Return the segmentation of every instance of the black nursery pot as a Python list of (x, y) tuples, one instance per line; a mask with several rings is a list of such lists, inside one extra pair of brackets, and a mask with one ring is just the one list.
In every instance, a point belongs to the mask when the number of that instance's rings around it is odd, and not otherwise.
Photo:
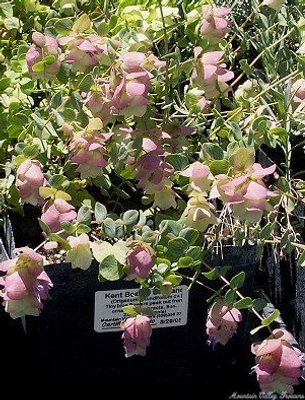
[[(97, 278), (98, 274), (98, 264), (94, 263), (87, 271), (72, 270), (70, 264), (58, 264), (46, 266), (46, 270), (54, 285), (50, 292), (50, 299), (44, 302), (44, 307), (39, 317), (26, 317), (25, 321), (13, 320), (1, 309), (0, 316), (3, 337), (11, 355), (8, 359), (9, 368), (4, 370), (3, 380), (8, 379), (17, 366), (19, 386), (14, 389), (22, 393), (23, 398), (33, 398), (33, 383), (36, 390), (47, 390), (48, 394), (57, 395), (63, 388), (71, 393), (90, 393), (108, 388), (116, 393), (131, 393), (130, 391), (143, 389), (148, 390), (155, 395), (160, 395), (170, 389), (171, 394), (190, 394), (199, 390), (207, 395), (228, 399), (233, 393), (248, 393), (258, 395), (259, 389), (255, 376), (250, 375), (251, 368), (254, 364), (254, 357), (250, 352), (249, 323), (248, 314), (243, 311), (243, 320), (237, 332), (226, 346), (217, 345), (215, 349), (208, 345), (205, 330), (209, 292), (197, 284), (193, 286), (188, 295), (185, 324), (171, 327), (154, 328), (146, 356), (125, 357), (121, 336), (123, 331), (109, 331), (97, 332), (95, 325), (95, 298), (97, 292), (107, 293), (109, 298), (113, 293), (114, 299), (119, 297), (119, 293), (135, 287), (134, 283), (125, 281), (100, 283)], [(256, 262), (254, 245), (249, 247), (224, 247), (223, 257), (218, 256), (206, 261), (212, 266), (232, 265), (232, 270), (228, 272), (228, 279), (242, 270), (246, 271), (247, 279), (241, 291), (246, 295), (251, 295), (255, 285)], [(11, 256), (11, 251), (14, 245), (12, 230), (6, 226), (5, 239), (6, 257)], [(184, 287), (189, 281), (180, 284)]]
[[(135, 286), (130, 282), (112, 282), (100, 283), (97, 278), (99, 266), (95, 263), (86, 271), (74, 270), (67, 264), (47, 265), (46, 270), (55, 286), (49, 291), (51, 299), (45, 302), (40, 317), (26, 317), (26, 332), (22, 337), (27, 350), (26, 358), (30, 361), (31, 368), (52, 390), (63, 387), (80, 390), (86, 388), (101, 390), (104, 386), (124, 391), (133, 386), (146, 387), (157, 394), (161, 390), (170, 389), (171, 393), (188, 393), (199, 389), (205, 393), (222, 396), (227, 399), (234, 391), (259, 391), (254, 377), (249, 374), (253, 362), (247, 337), (245, 333), (247, 322), (246, 313), (238, 332), (225, 347), (220, 346), (213, 350), (207, 343), (205, 328), (208, 304), (206, 299), (211, 295), (196, 284), (189, 293), (186, 324), (181, 326), (154, 328), (146, 357), (136, 356), (125, 358), (121, 336), (123, 331), (109, 332), (95, 332), (94, 325), (95, 293), (101, 291), (118, 295), (118, 292)], [(248, 290), (253, 287), (255, 264), (255, 249), (237, 249), (232, 247), (226, 251), (222, 261), (219, 256), (210, 261), (214, 266), (230, 264), (234, 265), (234, 274), (248, 267), (250, 281), (246, 283)], [(218, 385), (224, 378), (226, 383)]]

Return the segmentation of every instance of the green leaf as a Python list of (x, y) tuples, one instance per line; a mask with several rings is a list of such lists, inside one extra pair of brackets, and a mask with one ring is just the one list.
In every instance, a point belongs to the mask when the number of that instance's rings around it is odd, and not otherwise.
[(252, 301), (252, 306), (254, 310), (258, 312), (262, 310), (267, 304), (266, 300), (262, 298), (257, 298)]
[(243, 135), (240, 127), (237, 123), (233, 122), (231, 124), (231, 129), (235, 140), (240, 140), (242, 139), (242, 135)]
[(229, 289), (226, 293), (224, 299), (226, 305), (233, 305), (236, 299), (237, 295), (236, 296), (236, 291), (232, 289)]
[(270, 238), (271, 233), (273, 232), (276, 225), (276, 223), (274, 222), (272, 223), (267, 223), (262, 229), (260, 233), (260, 236), (262, 240), (266, 240)]
[(138, 292), (138, 298), (140, 302), (144, 300), (149, 297), (151, 293), (151, 289), (149, 288), (142, 287), (144, 288), (140, 288)]
[(252, 69), (249, 64), (247, 59), (242, 59), (239, 61), (241, 69), (244, 73), (245, 72), (248, 76), (252, 71)]
[(173, 255), (178, 256), (182, 255), (188, 247), (189, 245), (187, 240), (183, 238), (178, 237), (170, 240), (169, 239), (168, 245), (168, 249)]
[(105, 279), (109, 281), (116, 281), (120, 279), (123, 275), (123, 266), (118, 263), (116, 259), (113, 255), (109, 255), (103, 259), (99, 266), (99, 275), (100, 275)]
[(165, 161), (172, 165), (176, 172), (177, 171), (181, 171), (187, 167), (189, 166), (189, 162), (188, 158), (185, 155), (173, 154), (165, 157)]
[(85, 32), (86, 30), (90, 28), (91, 24), (91, 21), (88, 15), (86, 14), (82, 14), (74, 24), (72, 30), (77, 34)]
[(77, 224), (76, 227), (76, 231), (78, 234), (87, 233), (91, 231), (91, 229), (88, 225), (84, 224), (80, 223), (82, 224)]
[(48, 225), (45, 223), (39, 218), (38, 217), (38, 222), (41, 228), (47, 235), (51, 233), (51, 231)]
[(222, 148), (219, 145), (211, 143), (204, 143), (202, 146), (202, 155), (204, 160), (223, 160), (224, 158), (224, 152)]
[(94, 82), (93, 78), (91, 74), (86, 74), (88, 75), (85, 75), (79, 84), (79, 89), (84, 92), (88, 93), (90, 90), (90, 89)]
[(139, 306), (135, 306), (135, 308), (137, 312), (137, 314), (145, 315), (150, 317), (154, 317), (152, 316), (156, 315), (156, 312), (150, 308), (146, 307)]
[(100, 23), (97, 28), (97, 32), (99, 36), (103, 37), (107, 35), (109, 31), (109, 28), (108, 23), (107, 23), (103, 21), (103, 22)]
[(166, 273), (170, 268), (170, 266), (168, 264), (164, 263), (160, 263), (159, 265), (158, 263), (157, 269), (158, 273), (160, 273), (162, 275)]
[(202, 258), (202, 248), (199, 246), (191, 246), (186, 250), (185, 255), (190, 257), (194, 260), (201, 260)]
[(224, 159), (222, 160), (213, 160), (209, 166), (210, 170), (213, 175), (226, 174), (228, 173), (229, 165), (228, 161)]
[(234, 276), (230, 281), (230, 287), (235, 290), (241, 287), (244, 283), (246, 276), (245, 272), (243, 271), (241, 271), (241, 272)]
[(61, 63), (60, 68), (56, 76), (60, 83), (67, 83), (70, 75), (70, 69), (71, 69), (70, 65), (69, 65), (65, 63)]
[(73, 24), (72, 25), (72, 20), (69, 18), (63, 18), (58, 20), (54, 23), (54, 27), (58, 34), (63, 35), (63, 36), (68, 35), (71, 33)]
[(124, 213), (122, 218), (124, 222), (126, 225), (130, 225), (132, 226), (136, 224), (138, 220), (139, 216), (139, 212), (136, 210), (131, 210), (133, 209), (129, 210), (128, 210)]
[(26, 146), (23, 151), (23, 155), (27, 158), (33, 159), (37, 157), (40, 152), (40, 150), (36, 144), (31, 144), (33, 145)]
[(51, 107), (55, 109), (57, 109), (62, 104), (63, 100), (63, 94), (62, 92), (58, 92), (52, 97), (51, 102)]
[(54, 174), (56, 175), (52, 175), (48, 181), (49, 181), (50, 186), (55, 187), (53, 188), (59, 189), (66, 180), (66, 177), (64, 175), (58, 174)]
[(20, 20), (18, 18), (14, 17), (4, 18), (4, 24), (5, 28), (9, 31), (14, 29), (18, 30), (20, 27)]
[(173, 286), (171, 282), (163, 282), (161, 286), (160, 287), (160, 291), (163, 296), (166, 297), (170, 296), (173, 290)]
[(4, 77), (0, 79), (0, 92), (2, 92), (10, 86), (11, 80), (12, 79)]
[(142, 235), (142, 240), (148, 243), (153, 243), (156, 239), (156, 235), (153, 231), (149, 230), (151, 231), (145, 231)]
[(175, 234), (173, 235), (178, 236), (182, 228), (180, 224), (176, 221), (170, 220), (162, 220), (162, 221), (159, 226), (159, 229), (163, 236), (169, 233)]
[(194, 261), (192, 257), (186, 256), (184, 257), (180, 257), (177, 263), (177, 267), (180, 268), (191, 268), (193, 265)]
[(261, 324), (264, 326), (268, 326), (275, 320), (279, 317), (280, 317), (280, 311), (277, 309), (275, 309), (272, 313), (271, 315), (270, 315), (266, 318), (261, 321)]
[(122, 241), (115, 242), (112, 248), (112, 251), (115, 258), (119, 263), (124, 265), (126, 261), (126, 255), (129, 249), (126, 245), (126, 242)]
[(67, 250), (71, 249), (71, 247), (68, 241), (59, 235), (55, 233), (51, 233), (48, 237), (49, 240), (51, 241), (55, 241), (59, 244), (62, 249)]
[(238, 309), (245, 309), (251, 307), (252, 303), (252, 299), (250, 297), (246, 297), (244, 298), (239, 300), (234, 303), (233, 306)]
[(277, 180), (276, 185), (279, 189), (285, 193), (291, 192), (290, 191), (290, 185), (286, 178), (285, 177), (281, 177)]
[(45, 64), (42, 59), (42, 61), (40, 61), (34, 64), (32, 67), (33, 72), (39, 73), (44, 71), (45, 69)]
[(199, 232), (196, 230), (192, 228), (185, 228), (180, 231), (179, 236), (180, 237), (184, 238), (188, 243), (190, 245), (194, 245), (199, 237)]
[(105, 206), (102, 203), (96, 202), (95, 207), (94, 213), (96, 222), (100, 224), (103, 222), (107, 215), (107, 210)]
[(220, 269), (220, 275), (225, 276), (225, 275), (228, 271), (232, 269), (232, 266), (228, 265), (224, 265), (226, 266), (222, 266)]
[(166, 281), (164, 281), (164, 283), (169, 282), (175, 287), (176, 286), (180, 284), (182, 280), (182, 278), (181, 276), (174, 273), (170, 273), (170, 274), (166, 276)]
[(75, 233), (76, 229), (76, 226), (71, 223), (72, 222), (67, 221), (63, 221), (62, 223), (61, 221), (61, 226), (63, 230), (67, 233), (71, 235), (71, 234)]
[(250, 149), (243, 147), (237, 150), (233, 157), (234, 168), (234, 172), (237, 173), (239, 172), (244, 173), (247, 168), (251, 166), (252, 166), (255, 161), (255, 153)]
[(103, 228), (105, 235), (111, 238), (114, 238), (115, 236), (116, 226), (114, 220), (110, 218), (106, 218), (103, 223)]
[(77, 219), (78, 222), (81, 223), (86, 224), (84, 225), (90, 226), (91, 224), (91, 211), (89, 207), (85, 206), (81, 206), (78, 212)]
[(213, 269), (207, 272), (203, 272), (202, 274), (209, 280), (215, 280), (219, 278), (220, 274), (220, 272), (218, 268), (213, 268)]
[(48, 65), (53, 64), (56, 60), (55, 56), (53, 55), (49, 55), (45, 57), (44, 57), (42, 61), (44, 62), (44, 64)]
[(137, 308), (135, 305), (126, 305), (128, 306), (123, 306), (122, 309), (123, 312), (131, 317), (134, 317), (138, 315)]
[(102, 262), (104, 259), (105, 258), (110, 255), (113, 255), (113, 247), (111, 243), (104, 241), (103, 242), (99, 241), (94, 241), (91, 245), (92, 252), (94, 257), (98, 262)]

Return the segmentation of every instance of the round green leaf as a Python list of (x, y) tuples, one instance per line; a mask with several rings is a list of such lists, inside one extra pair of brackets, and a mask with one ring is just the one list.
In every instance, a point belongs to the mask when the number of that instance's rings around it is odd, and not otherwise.
[(113, 238), (115, 237), (115, 233), (116, 227), (115, 223), (112, 218), (107, 218), (104, 220), (103, 227), (106, 237), (107, 236), (111, 238)]
[(188, 241), (188, 244), (191, 245), (195, 244), (199, 236), (199, 232), (196, 230), (192, 228), (184, 228), (186, 229), (182, 229), (179, 234), (179, 237), (181, 237)]
[(105, 206), (102, 203), (96, 202), (95, 207), (94, 213), (95, 215), (95, 219), (97, 223), (102, 223), (106, 217), (107, 215), (107, 210)]
[(246, 275), (244, 271), (242, 271), (236, 275), (232, 278), (230, 282), (230, 286), (232, 289), (236, 289), (240, 288), (243, 284), (245, 280)]
[(188, 247), (189, 245), (188, 241), (186, 239), (179, 237), (169, 240), (168, 244), (168, 248), (169, 252), (176, 256), (179, 256), (183, 254)]
[(120, 279), (122, 277), (123, 273), (123, 266), (117, 262), (117, 261), (113, 255), (108, 255), (110, 256), (105, 257), (99, 266), (99, 275), (100, 275), (105, 279), (109, 281), (116, 281)]
[(128, 225), (135, 225), (137, 223), (139, 216), (139, 212), (136, 210), (129, 210), (124, 213), (122, 218), (125, 224)]
[(241, 299), (234, 303), (234, 307), (238, 309), (244, 309), (249, 308), (252, 304), (252, 299), (250, 297), (246, 297), (242, 299)]

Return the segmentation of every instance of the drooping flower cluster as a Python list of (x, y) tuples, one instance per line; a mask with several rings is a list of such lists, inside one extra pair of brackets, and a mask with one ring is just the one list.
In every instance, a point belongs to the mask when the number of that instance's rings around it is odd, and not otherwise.
[(130, 357), (134, 355), (146, 356), (146, 347), (150, 345), (150, 339), (152, 331), (150, 320), (147, 316), (141, 315), (136, 315), (138, 316), (128, 318), (122, 322), (121, 322), (120, 326), (124, 331), (122, 335), (122, 339), (123, 339), (126, 357)]
[(215, 177), (217, 182), (210, 194), (211, 198), (220, 197), (224, 204), (232, 206), (232, 212), (235, 217), (241, 220), (247, 220), (252, 223), (258, 222), (261, 218), (265, 210), (272, 211), (272, 207), (268, 201), (272, 198), (277, 196), (274, 192), (268, 189), (263, 181), (263, 178), (273, 173), (276, 169), (276, 165), (264, 168), (258, 163), (254, 163), (253, 165), (248, 167), (241, 175), (233, 178), (226, 175), (219, 175)]
[(68, 36), (62, 37), (58, 39), (59, 44), (63, 46), (67, 46), (66, 55), (64, 60), (67, 64), (71, 64), (72, 71), (85, 71), (99, 63), (107, 65), (110, 63), (108, 54), (107, 41), (99, 36), (95, 34), (85, 34), (82, 33), (78, 34), (72, 34)]
[(242, 315), (240, 311), (232, 306), (228, 306), (224, 303), (223, 299), (218, 298), (213, 304), (209, 310), (206, 325), (206, 332), (208, 336), (208, 343), (214, 347), (217, 343), (224, 345), (229, 341), (236, 332), (238, 327), (238, 323), (242, 321)]
[(189, 183), (187, 191), (189, 194), (189, 199), (186, 207), (181, 217), (187, 226), (195, 228), (202, 232), (206, 230), (209, 225), (214, 225), (218, 224), (218, 220), (215, 214), (215, 208), (212, 203), (209, 202), (207, 198), (214, 178), (210, 171), (209, 167), (199, 162), (195, 162), (179, 174), (189, 178)]
[(77, 214), (74, 206), (70, 204), (65, 200), (61, 198), (56, 198), (47, 201), (44, 205), (42, 209), (42, 214), (41, 219), (44, 223), (48, 225), (48, 226), (52, 232), (57, 232), (61, 230), (61, 222), (67, 221), (71, 222), (76, 218)]
[(34, 32), (32, 35), (33, 44), (30, 48), (26, 54), (26, 61), (29, 74), (33, 77), (38, 79), (49, 80), (55, 77), (58, 72), (60, 68), (60, 62), (59, 57), (61, 53), (61, 49), (59, 48), (57, 40), (55, 38), (42, 34), (38, 32)]
[(292, 334), (282, 329), (277, 329), (273, 331), (271, 336), (260, 343), (253, 344), (251, 350), (256, 357), (255, 359), (257, 364), (253, 367), (253, 371), (256, 373), (259, 384), (262, 391), (265, 392), (283, 394), (290, 394), (294, 392), (293, 386), (299, 384), (298, 379), (302, 376), (301, 367), (304, 364), (301, 358), (303, 353), (289, 343), (293, 340)]
[(28, 247), (23, 247), (15, 250), (19, 254), (16, 258), (0, 263), (0, 271), (7, 273), (0, 278), (0, 283), (3, 287), (0, 294), (4, 301), (3, 304), (6, 310), (13, 319), (26, 315), (31, 315), (38, 316), (43, 306), (42, 301), (49, 298), (48, 294), (49, 290), (53, 285), (43, 267), (43, 257)]
[(200, 27), (200, 32), (204, 38), (209, 40), (210, 42), (217, 43), (223, 38), (224, 38), (227, 32), (227, 29), (230, 23), (225, 17), (231, 12), (231, 8), (219, 7), (214, 7), (211, 5), (203, 5), (202, 8), (203, 21)]
[(66, 262), (71, 263), (71, 268), (79, 268), (83, 270), (87, 270), (90, 266), (92, 261), (92, 255), (90, 249), (90, 243), (89, 236), (84, 233), (79, 236), (75, 237), (76, 236), (69, 236), (67, 239), (71, 248), (67, 253), (66, 258)]
[(234, 78), (234, 73), (226, 68), (226, 64), (222, 62), (224, 55), (224, 51), (214, 51), (202, 53), (203, 49), (197, 46), (194, 50), (194, 54), (197, 61), (191, 76), (192, 85), (204, 91), (207, 100), (214, 99), (228, 92), (230, 88), (227, 82)]
[(78, 165), (76, 171), (80, 173), (82, 179), (84, 178), (101, 176), (103, 173), (103, 168), (107, 165), (107, 161), (104, 158), (107, 152), (105, 147), (105, 143), (112, 135), (112, 133), (99, 133), (103, 126), (99, 117), (91, 120), (86, 128), (73, 134), (69, 147), (72, 153), (71, 159), (72, 163)]
[(175, 170), (169, 163), (164, 160), (166, 154), (158, 142), (159, 141), (169, 136), (166, 132), (157, 131), (159, 132), (152, 131), (147, 133), (153, 138), (143, 137), (142, 147), (144, 154), (140, 156), (132, 166), (136, 173), (135, 178), (138, 182), (137, 187), (143, 190), (147, 194), (154, 196), (154, 202), (153, 207), (160, 207), (163, 211), (171, 207), (176, 208), (176, 194), (172, 188), (173, 184), (170, 178)]
[(153, 249), (149, 246), (144, 247), (140, 245), (135, 245), (127, 254), (126, 259), (127, 269), (128, 267), (127, 274), (129, 279), (139, 278), (142, 279), (146, 279), (148, 276), (154, 264), (152, 255)]
[(16, 187), (18, 188), (20, 196), (23, 202), (29, 203), (35, 206), (40, 203), (42, 199), (39, 194), (39, 189), (41, 186), (45, 186), (47, 182), (43, 174), (42, 169), (42, 165), (36, 160), (31, 160), (27, 159), (21, 163), (17, 170), (16, 175)]
[(100, 117), (104, 122), (111, 116), (115, 116), (122, 115), (126, 117), (133, 116), (140, 117), (144, 115), (147, 109), (148, 101), (148, 93), (151, 87), (151, 71), (160, 68), (166, 64), (160, 61), (157, 57), (152, 54), (148, 56), (144, 53), (135, 51), (130, 51), (120, 55), (117, 62), (111, 70), (110, 79), (102, 78), (92, 87), (85, 101), (85, 102), (94, 115)]

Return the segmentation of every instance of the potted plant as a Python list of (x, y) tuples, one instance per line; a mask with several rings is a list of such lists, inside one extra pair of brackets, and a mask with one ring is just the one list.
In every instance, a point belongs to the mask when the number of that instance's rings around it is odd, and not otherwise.
[[(251, 317), (251, 335), (263, 333), (252, 345), (253, 369), (262, 392), (292, 393), (299, 383), (303, 365), (302, 353), (287, 330), (273, 328), (281, 312), (276, 308), (266, 317), (264, 299), (255, 295), (252, 290), (263, 270), (270, 279), (268, 250), (279, 251), (279, 260), (293, 253), (298, 269), (305, 265), (305, 255), (298, 209), (303, 206), (304, 174), (292, 159), (304, 143), (300, 138), (304, 128), (304, 53), (301, 6), (297, 0), (288, 8), (283, 1), (226, 2), (226, 6), (210, 2), (115, 1), (101, 6), (99, 1), (64, 1), (42, 2), (24, 1), (0, 3), (2, 31), (0, 95), (0, 118), (4, 132), (0, 139), (0, 161), (3, 166), (0, 203), (3, 211), (10, 213), (17, 245), (10, 259), (0, 262), (3, 306), (12, 319), (22, 318), (29, 330), (40, 331), (34, 316), (47, 323), (67, 320), (78, 303), (75, 287), (95, 297), (94, 335), (113, 331), (122, 336), (126, 357), (145, 356), (152, 336), (162, 335), (162, 327), (187, 329), (189, 293), (200, 290), (205, 315), (202, 328), (212, 349), (232, 341), (241, 324), (246, 331)], [(69, 310), (47, 311), (58, 295)], [(41, 343), (42, 353), (47, 348), (44, 336)], [(79, 322), (79, 333), (88, 325)], [(62, 331), (56, 339), (60, 344)]]

